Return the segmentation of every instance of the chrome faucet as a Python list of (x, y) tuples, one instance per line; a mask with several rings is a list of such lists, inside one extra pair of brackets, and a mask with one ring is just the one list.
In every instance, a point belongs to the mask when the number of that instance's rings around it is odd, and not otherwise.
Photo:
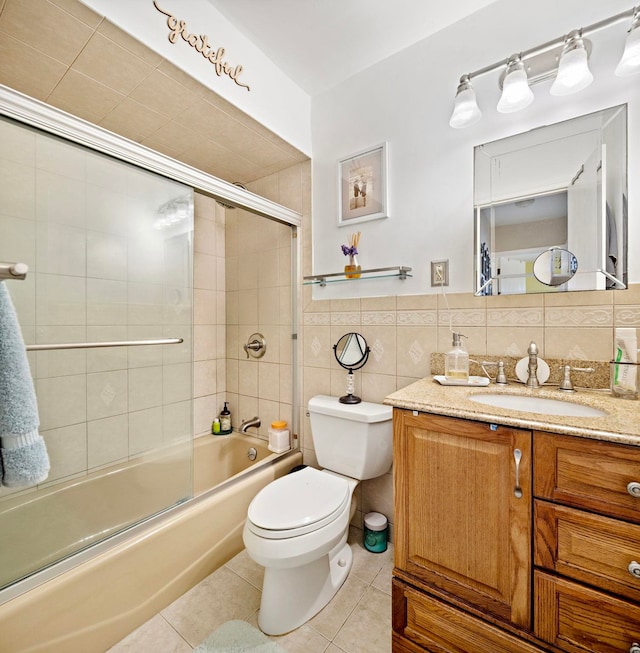
[(537, 377), (538, 359), (538, 349), (535, 342), (531, 341), (527, 351), (529, 356), (528, 369), (528, 377), (526, 383), (526, 387), (531, 388), (539, 388), (540, 384)]
[(252, 418), (242, 421), (239, 431), (242, 433), (246, 434), (249, 428), (254, 427), (260, 427), (261, 423), (260, 417), (256, 416)]

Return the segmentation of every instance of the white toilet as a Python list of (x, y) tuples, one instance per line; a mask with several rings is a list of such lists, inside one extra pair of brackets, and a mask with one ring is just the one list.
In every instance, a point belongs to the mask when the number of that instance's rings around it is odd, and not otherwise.
[(331, 600), (346, 578), (352, 565), (352, 553), (347, 541), (349, 524), (355, 508), (353, 493), (359, 481), (380, 476), (390, 469), (392, 461), (392, 407), (372, 403), (343, 404), (335, 397), (319, 395), (312, 398), (308, 405), (313, 440), (318, 462), (324, 469), (308, 467), (275, 480), (259, 492), (250, 504), (243, 532), (244, 544), (250, 557), (265, 568), (259, 623), (261, 630), (270, 635), (284, 634), (300, 626), (316, 614)]

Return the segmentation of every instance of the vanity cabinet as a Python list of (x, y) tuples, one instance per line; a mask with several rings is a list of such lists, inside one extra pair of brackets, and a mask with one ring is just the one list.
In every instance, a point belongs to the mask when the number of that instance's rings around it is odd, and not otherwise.
[(510, 427), (396, 408), (394, 412), (395, 562), (393, 585), (393, 653), (532, 653), (544, 651), (578, 653), (640, 653), (640, 484), (640, 447)]

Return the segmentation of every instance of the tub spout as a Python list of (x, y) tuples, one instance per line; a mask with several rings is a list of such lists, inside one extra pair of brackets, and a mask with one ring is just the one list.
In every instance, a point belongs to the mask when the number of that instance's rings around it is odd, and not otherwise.
[(248, 429), (252, 427), (260, 427), (261, 423), (260, 417), (256, 416), (250, 419), (243, 420), (239, 429), (240, 433), (247, 433)]

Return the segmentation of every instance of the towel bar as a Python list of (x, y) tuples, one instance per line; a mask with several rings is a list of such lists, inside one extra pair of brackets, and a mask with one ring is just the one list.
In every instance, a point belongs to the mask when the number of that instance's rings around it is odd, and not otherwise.
[(24, 280), (29, 269), (28, 265), (18, 262), (13, 263), (9, 262), (0, 262), (0, 280), (10, 279), (15, 280)]
[(159, 345), (166, 345), (179, 344), (183, 342), (183, 338), (168, 338), (164, 339), (156, 339), (132, 341), (115, 341), (97, 342), (75, 343), (39, 344), (26, 345), (26, 351), (42, 351), (53, 350), (76, 349), (130, 346)]

